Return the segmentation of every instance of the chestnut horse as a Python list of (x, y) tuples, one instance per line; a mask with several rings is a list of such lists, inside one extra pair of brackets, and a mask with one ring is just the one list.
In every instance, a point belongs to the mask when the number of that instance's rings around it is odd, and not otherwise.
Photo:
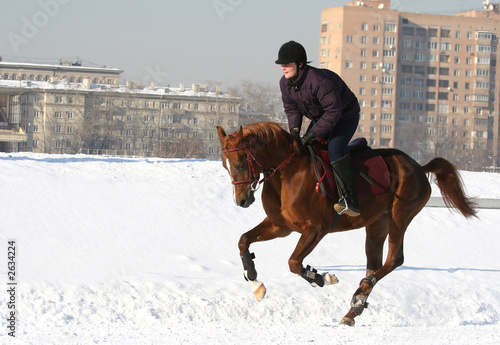
[[(227, 136), (222, 126), (217, 128), (222, 147), (222, 163), (232, 179), (234, 200), (237, 206), (248, 208), (255, 200), (254, 192), (263, 182), (262, 203), (267, 216), (261, 223), (241, 236), (238, 244), (243, 264), (245, 277), (249, 282), (257, 300), (262, 300), (266, 290), (262, 282), (257, 280), (257, 274), (249, 248), (252, 243), (288, 236), (293, 231), (302, 234), (288, 262), (291, 272), (298, 274), (315, 287), (337, 283), (335, 275), (327, 273), (320, 274), (313, 268), (303, 266), (303, 260), (316, 246), (326, 234), (366, 227), (365, 249), (367, 260), (366, 274), (353, 296), (350, 309), (339, 323), (353, 327), (355, 319), (367, 306), (367, 299), (376, 283), (396, 268), (403, 264), (403, 237), (410, 222), (426, 204), (431, 194), (431, 188), (426, 173), (433, 173), (447, 206), (459, 211), (466, 217), (476, 216), (475, 203), (465, 196), (459, 173), (451, 163), (442, 158), (435, 158), (423, 167), (404, 153), (395, 149), (379, 149), (373, 150), (382, 156), (388, 168), (390, 177), (390, 190), (385, 194), (374, 196), (363, 196), (359, 198), (361, 213), (359, 217), (338, 216), (333, 209), (335, 200), (321, 195), (315, 191), (317, 181), (310, 155), (278, 124), (270, 122), (260, 122), (242, 127), (235, 133)], [(383, 246), (388, 236), (388, 257), (383, 264)]]

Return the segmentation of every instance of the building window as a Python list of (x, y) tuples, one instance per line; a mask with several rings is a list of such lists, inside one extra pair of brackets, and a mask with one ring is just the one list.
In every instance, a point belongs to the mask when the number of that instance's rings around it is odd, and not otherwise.
[(394, 83), (394, 76), (390, 76), (384, 75), (382, 78), (382, 83), (387, 83), (391, 84)]
[(410, 118), (411, 117), (407, 114), (401, 114), (398, 116), (398, 120), (401, 122), (409, 122)]
[(477, 46), (476, 44), (476, 52), (490, 53), (491, 51), (491, 46), (489, 45), (482, 45), (478, 44)]
[(397, 23), (386, 22), (384, 25), (384, 31), (387, 32), (396, 32), (397, 25), (395, 24)]
[(400, 98), (411, 98), (412, 94), (412, 91), (408, 89), (403, 89), (401, 90), (400, 91)]
[(424, 109), (424, 104), (422, 103), (413, 103), (413, 110), (416, 111), (423, 111)]
[(442, 50), (448, 51), (451, 50), (451, 43), (449, 42), (441, 42), (440, 47), (441, 51)]
[(402, 34), (406, 36), (413, 36), (415, 31), (415, 28), (413, 27), (407, 26), (403, 26), (402, 30)]
[(381, 105), (382, 108), (391, 108), (393, 107), (393, 103), (392, 100), (382, 100)]
[(448, 100), (448, 94), (449, 96), (448, 92), (439, 92), (438, 95), (438, 99), (441, 100)]
[(392, 131), (392, 126), (388, 125), (382, 125), (381, 128), (381, 132), (384, 133), (391, 133)]
[(424, 91), (414, 91), (414, 98), (417, 99), (424, 99)]
[(490, 57), (476, 57), (475, 60), (476, 58), (476, 63), (479, 64), (484, 64), (489, 65), (490, 63)]
[(491, 40), (492, 38), (492, 33), (488, 32), (487, 32), (480, 31), (476, 32), (476, 39), (481, 40)]
[(445, 88), (449, 87), (449, 80), (439, 80), (439, 87), (445, 87)]
[(392, 36), (384, 36), (384, 45), (385, 45), (392, 46), (390, 45), (394, 46), (396, 42), (396, 37)]
[(395, 50), (393, 49), (384, 49), (383, 52), (383, 56), (386, 57), (395, 57)]
[(446, 103), (439, 103), (438, 106), (438, 113), (441, 114), (447, 114), (449, 113), (448, 104)]

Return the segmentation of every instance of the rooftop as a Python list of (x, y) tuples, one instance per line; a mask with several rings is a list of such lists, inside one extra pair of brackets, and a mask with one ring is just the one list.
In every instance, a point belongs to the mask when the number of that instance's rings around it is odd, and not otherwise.
[[(162, 95), (182, 96), (191, 97), (206, 97), (235, 98), (228, 94), (211, 90), (207, 88), (199, 88), (199, 85), (193, 85), (193, 88), (185, 88), (182, 84), (179, 88), (155, 86), (153, 85), (146, 87), (142, 87), (134, 85), (121, 85), (118, 87), (113, 87), (109, 85), (99, 84), (72, 83), (65, 81), (59, 81), (55, 82), (43, 81), (15, 80), (0, 80), (0, 93), (2, 89), (22, 89), (23, 91), (32, 90), (64, 90), (102, 92), (107, 92), (127, 94)], [(199, 89), (205, 90), (200, 91)]]

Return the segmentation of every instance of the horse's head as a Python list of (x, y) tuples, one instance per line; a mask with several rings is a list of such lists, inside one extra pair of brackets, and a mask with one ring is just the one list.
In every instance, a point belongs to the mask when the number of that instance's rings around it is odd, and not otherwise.
[(222, 147), (222, 161), (224, 168), (228, 171), (232, 181), (233, 187), (233, 195), (236, 205), (246, 208), (250, 206), (255, 200), (254, 194), (256, 185), (261, 171), (260, 166), (256, 165), (252, 155), (248, 148), (243, 136), (243, 129), (241, 128), (235, 133), (231, 135), (227, 135), (222, 127), (216, 126)]

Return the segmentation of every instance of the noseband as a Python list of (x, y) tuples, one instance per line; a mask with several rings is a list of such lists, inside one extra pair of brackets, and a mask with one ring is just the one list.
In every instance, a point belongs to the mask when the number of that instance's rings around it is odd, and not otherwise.
[[(294, 152), (286, 159), (275, 168), (272, 168), (266, 171), (262, 166), (256, 159), (247, 147), (243, 145), (239, 147), (225, 150), (222, 150), (223, 153), (239, 151), (243, 149), (247, 157), (249, 175), (248, 179), (244, 180), (232, 181), (233, 186), (234, 185), (246, 183), (252, 183), (251, 187), (253, 191), (257, 190), (259, 185), (269, 178), (273, 176), (277, 171), (285, 165), (292, 159), (295, 154)], [(252, 163), (256, 163), (261, 169), (264, 176), (263, 178), (259, 180), (259, 175), (255, 174), (254, 164)]]

